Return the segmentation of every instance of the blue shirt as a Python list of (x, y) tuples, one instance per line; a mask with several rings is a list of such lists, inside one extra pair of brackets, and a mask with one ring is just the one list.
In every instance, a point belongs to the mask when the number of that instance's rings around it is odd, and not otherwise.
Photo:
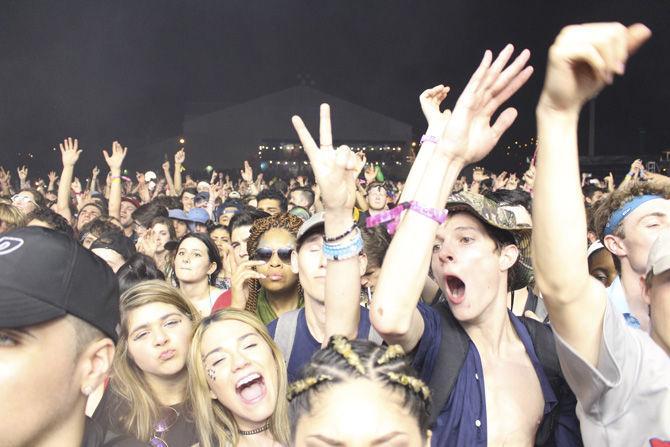
[[(478, 351), (474, 343), (470, 339), (466, 357), (446, 404), (440, 411), (436, 422), (432, 429), (433, 433), (431, 445), (436, 446), (454, 446), (487, 447), (487, 426), (486, 403), (483, 368)], [(578, 422), (574, 410), (575, 401), (571, 399), (564, 402), (559, 402), (536, 354), (529, 334), (522, 322), (510, 312), (509, 315), (515, 329), (524, 346), (538, 377), (545, 402), (544, 417), (557, 405), (565, 406), (561, 411), (554, 429), (554, 438), (557, 446), (567, 446), (582, 445)], [(415, 350), (413, 365), (420, 374), (422, 379), (428, 383), (434, 373), (439, 374), (439, 366), (436, 362), (441, 342), (441, 318), (437, 311), (425, 305), (418, 305), (426, 327), (418, 345)]]
[[(322, 343), (318, 341), (314, 338), (309, 330), (306, 320), (305, 309), (300, 309), (296, 324), (297, 324), (296, 332), (290, 359), (288, 359), (287, 373), (289, 382), (296, 381), (302, 377), (301, 373), (303, 368), (310, 360), (313, 354), (321, 349)], [(358, 339), (367, 339), (371, 325), (369, 317), (369, 312), (367, 308), (361, 307), (358, 331)], [(279, 320), (275, 319), (267, 325), (268, 330), (270, 334), (274, 339), (277, 322)]]

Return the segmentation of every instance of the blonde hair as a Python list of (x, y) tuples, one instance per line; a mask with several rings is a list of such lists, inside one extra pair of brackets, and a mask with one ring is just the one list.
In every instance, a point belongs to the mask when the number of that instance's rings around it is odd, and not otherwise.
[(4, 203), (0, 203), (0, 222), (4, 222), (7, 226), (7, 230), (11, 230), (16, 228), (25, 226), (27, 223), (26, 216), (20, 209), (15, 206), (11, 204)]
[(138, 439), (148, 442), (154, 433), (153, 428), (154, 423), (160, 418), (159, 411), (161, 404), (152, 391), (142, 372), (130, 355), (128, 349), (128, 325), (130, 312), (149, 303), (163, 303), (175, 306), (179, 311), (195, 324), (199, 318), (199, 312), (183, 295), (178, 289), (172, 287), (162, 280), (148, 280), (135, 285), (122, 294), (120, 298), (120, 332), (113, 363), (110, 381), (110, 390), (118, 400), (117, 407), (111, 414), (120, 415), (119, 423), (124, 430)]
[(195, 329), (191, 344), (188, 363), (189, 377), (188, 387), (189, 395), (192, 406), (201, 447), (211, 447), (229, 445), (237, 445), (239, 441), (238, 426), (232, 413), (217, 400), (212, 399), (206, 376), (202, 358), (202, 340), (205, 333), (212, 323), (230, 320), (236, 320), (251, 326), (270, 347), (277, 369), (279, 387), (275, 409), (269, 421), (269, 429), (275, 440), (283, 445), (288, 445), (290, 433), (288, 421), (287, 382), (287, 374), (283, 355), (265, 327), (256, 316), (246, 311), (228, 308), (218, 311), (201, 320)]

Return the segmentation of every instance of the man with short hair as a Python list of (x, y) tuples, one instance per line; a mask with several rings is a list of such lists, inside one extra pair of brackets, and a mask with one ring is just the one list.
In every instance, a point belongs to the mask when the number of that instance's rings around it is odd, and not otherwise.
[[(645, 332), (630, 327), (609, 298), (603, 284), (589, 275), (586, 242), (587, 226), (579, 175), (577, 136), (580, 109), (624, 71), (630, 55), (651, 36), (650, 30), (640, 23), (627, 27), (617, 23), (593, 23), (566, 27), (561, 31), (549, 51), (544, 87), (536, 109), (538, 136), (537, 171), (534, 186), (533, 220), (536, 230), (533, 236), (533, 261), (537, 283), (543, 294), (556, 339), (556, 348), (565, 377), (578, 399), (577, 411), (585, 446), (657, 446), (668, 445), (670, 439), (670, 358)], [(667, 199), (656, 197), (638, 196), (616, 205), (618, 209), (607, 218), (609, 246), (615, 249), (632, 274), (634, 264), (648, 262), (637, 258), (649, 252), (649, 240), (659, 227), (665, 227), (668, 210)], [(626, 233), (613, 236), (618, 229)]]
[(140, 207), (140, 202), (136, 199), (132, 197), (128, 196), (124, 196), (121, 200), (120, 209), (120, 222), (123, 227), (124, 234), (131, 239), (136, 240), (137, 236), (134, 231), (133, 224), (134, 223), (132, 215), (134, 211)]
[(287, 201), (283, 194), (274, 188), (270, 188), (260, 192), (257, 196), (258, 209), (266, 212), (272, 216), (274, 216), (287, 211)]
[(297, 187), (290, 190), (289, 195), (289, 200), (288, 211), (295, 207), (301, 207), (310, 212), (314, 212), (313, 207), (315, 199), (314, 191), (308, 187)]
[(87, 396), (103, 382), (110, 369), (114, 353), (114, 342), (119, 321), (118, 304), (118, 285), (114, 274), (104, 262), (67, 236), (45, 228), (28, 227), (9, 232), (0, 237), (0, 341), (0, 445), (9, 447), (74, 446), (101, 446), (105, 433), (84, 414)]
[(639, 278), (642, 284), (643, 299), (650, 305), (651, 337), (670, 357), (670, 230), (663, 231), (652, 246), (647, 264), (647, 276)]

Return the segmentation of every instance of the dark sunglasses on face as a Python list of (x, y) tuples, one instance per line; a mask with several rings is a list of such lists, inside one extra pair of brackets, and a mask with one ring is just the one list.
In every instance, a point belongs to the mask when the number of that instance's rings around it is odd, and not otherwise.
[(275, 250), (265, 247), (260, 247), (254, 252), (253, 260), (268, 262), (276, 252), (281, 261), (285, 263), (290, 262), (291, 256), (294, 249), (290, 247), (282, 247)]

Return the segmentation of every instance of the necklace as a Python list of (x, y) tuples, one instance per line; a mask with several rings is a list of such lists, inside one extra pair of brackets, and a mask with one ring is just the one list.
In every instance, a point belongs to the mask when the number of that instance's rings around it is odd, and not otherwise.
[(244, 430), (238, 430), (238, 433), (243, 436), (248, 436), (257, 434), (265, 431), (268, 430), (269, 426), (269, 422), (265, 422), (267, 423), (258, 428), (251, 430), (246, 431)]

